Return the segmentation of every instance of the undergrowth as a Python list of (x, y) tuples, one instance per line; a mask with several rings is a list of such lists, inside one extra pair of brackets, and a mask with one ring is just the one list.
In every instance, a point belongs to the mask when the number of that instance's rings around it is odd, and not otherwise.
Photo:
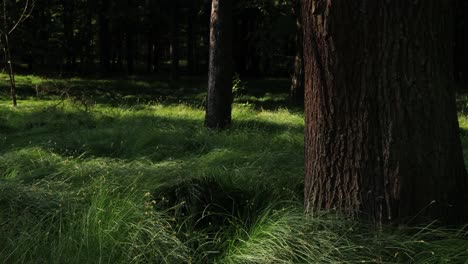
[[(319, 215), (304, 215), (301, 204), (303, 183), (303, 115), (294, 109), (282, 107), (268, 108), (272, 101), (277, 103), (282, 100), (270, 94), (263, 96), (245, 94), (237, 100), (233, 113), (233, 125), (228, 131), (214, 132), (202, 127), (204, 114), (200, 103), (184, 102), (151, 101), (129, 104), (126, 100), (110, 103), (97, 102), (91, 109), (84, 109), (67, 100), (58, 105), (58, 99), (23, 97), (17, 109), (11, 109), (7, 100), (0, 100), (0, 239), (0, 263), (399, 263), (468, 263), (468, 228), (446, 229), (431, 224), (417, 228), (386, 226), (378, 230), (363, 222), (346, 219), (334, 211)], [(468, 127), (465, 118), (460, 116), (461, 132)], [(29, 78), (40, 85), (44, 80)], [(465, 146), (467, 141), (461, 133)]]

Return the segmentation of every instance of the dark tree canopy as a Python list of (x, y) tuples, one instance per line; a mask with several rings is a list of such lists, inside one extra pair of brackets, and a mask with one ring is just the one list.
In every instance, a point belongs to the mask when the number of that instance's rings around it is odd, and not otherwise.
[[(12, 46), (21, 48), (12, 49), (13, 60), (19, 65), (28, 67), (19, 67), (18, 72), (37, 73), (85, 74), (89, 75), (104, 74), (108, 76), (127, 74), (151, 74), (160, 73), (173, 79), (183, 75), (206, 75), (208, 68), (209, 35), (211, 2), (206, 0), (153, 0), (149, 1), (107, 0), (36, 0), (34, 10), (31, 16), (11, 39)], [(292, 71), (294, 48), (294, 21), (288, 1), (259, 1), (243, 0), (233, 3), (233, 13), (236, 22), (233, 31), (236, 37), (236, 71), (243, 76), (289, 76)], [(17, 4), (7, 1), (11, 14), (21, 13), (21, 0)], [(14, 20), (16, 16), (12, 15), (9, 19)]]

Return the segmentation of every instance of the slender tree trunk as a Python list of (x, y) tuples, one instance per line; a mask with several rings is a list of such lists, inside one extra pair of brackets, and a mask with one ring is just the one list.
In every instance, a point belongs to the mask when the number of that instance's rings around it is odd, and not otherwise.
[(9, 37), (9, 32), (7, 16), (6, 5), (6, 0), (2, 0), (3, 14), (3, 23), (2, 32), (0, 32), (0, 46), (3, 52), (4, 58), (5, 67), (8, 73), (10, 85), (10, 94), (12, 99), (13, 107), (17, 106), (16, 90), (16, 86), (12, 60), (10, 48)]
[(133, 30), (135, 30), (131, 27), (129, 27), (126, 33), (126, 37), (125, 35), (126, 41), (126, 54), (127, 72), (130, 76), (131, 75), (134, 73), (134, 56), (135, 54), (133, 42), (134, 42), (134, 37)]
[(171, 79), (176, 81), (179, 77), (179, 61), (180, 57), (179, 50), (179, 34), (180, 26), (178, 14), (179, 0), (172, 0), (171, 9), (171, 23), (170, 42), (170, 46), (171, 68)]
[[(89, 73), (90, 70), (93, 65), (94, 67), (94, 58), (92, 53), (93, 53), (92, 41), (94, 38), (93, 23), (92, 25), (94, 18), (94, 12), (90, 11), (95, 9), (93, 9), (86, 11), (86, 27), (84, 30), (85, 41), (83, 44), (82, 52), (81, 57), (81, 72), (85, 73)], [(94, 2), (92, 2), (96, 0), (87, 0), (86, 2), (87, 6), (92, 7), (94, 6)]]
[(65, 53), (65, 60), (67, 70), (71, 70), (74, 68), (76, 60), (75, 57), (75, 51), (74, 47), (75, 47), (73, 27), (73, 23), (74, 19), (73, 20), (74, 10), (74, 4), (73, 0), (62, 0), (63, 13), (62, 16), (64, 29), (65, 45), (64, 49)]
[(468, 83), (468, 19), (466, 15), (468, 11), (468, 4), (466, 0), (454, 0), (455, 6), (455, 17), (454, 15), (455, 23), (455, 48), (454, 56), (455, 68), (455, 76), (456, 80), (460, 86), (466, 90)]
[(196, 62), (195, 54), (196, 42), (196, 28), (195, 30), (197, 11), (197, 4), (194, 0), (190, 1), (189, 14), (189, 18), (187, 30), (187, 66), (189, 74), (194, 74), (196, 70), (195, 64)]
[(102, 0), (100, 8), (98, 17), (99, 27), (99, 50), (100, 60), (101, 72), (105, 74), (110, 72), (110, 44), (109, 21), (109, 16), (110, 0)]
[(303, 102), (304, 98), (304, 76), (303, 53), (303, 32), (301, 10), (301, 6), (302, 0), (295, 0), (293, 9), (293, 13), (296, 18), (296, 54), (294, 60), (294, 71), (292, 77), (290, 91), (290, 97), (292, 101), (299, 102)]
[(16, 85), (15, 78), (10, 50), (9, 42), (9, 38), (7, 34), (2, 34), (3, 38), (2, 43), (5, 62), (5, 66), (6, 66), (9, 78), (10, 86), (10, 93), (13, 105), (13, 107), (17, 107)]
[(153, 45), (153, 73), (158, 73), (160, 66), (160, 60), (161, 54), (160, 45), (156, 40)]
[(233, 68), (232, 63), (232, 0), (212, 0), (211, 20), (210, 29), (209, 73), (208, 88), (207, 105), (205, 121), (205, 125), (210, 128), (224, 128), (230, 125), (231, 121), (232, 87)]
[(305, 206), (308, 211), (336, 208), (349, 214), (366, 216), (378, 223), (385, 221), (422, 221), (428, 219), (439, 219), (452, 223), (467, 221), (468, 210), (468, 180), (464, 164), (458, 125), (453, 86), (452, 9), (449, 1), (411, 1), (401, 0), (385, 1), (363, 0), (348, 1), (334, 0), (305, 0), (303, 5), (306, 127), (305, 134)]
[(117, 34), (118, 36), (116, 40), (117, 41), (116, 46), (115, 68), (115, 70), (118, 72), (123, 72), (124, 68), (123, 67), (123, 60), (124, 54), (123, 56), (124, 50), (124, 34), (122, 30), (120, 28)]
[(147, 47), (146, 56), (146, 62), (147, 68), (146, 72), (148, 73), (152, 73), (153, 71), (153, 36), (152, 32), (148, 32), (146, 38), (147, 44), (146, 49)]
[(245, 47), (247, 41), (245, 40), (247, 35), (245, 29), (244, 31), (244, 26), (245, 22), (240, 15), (233, 18), (238, 22), (233, 25), (233, 33), (234, 37), (233, 41), (234, 41), (233, 49), (235, 69), (236, 72), (242, 75), (245, 74), (246, 70)]

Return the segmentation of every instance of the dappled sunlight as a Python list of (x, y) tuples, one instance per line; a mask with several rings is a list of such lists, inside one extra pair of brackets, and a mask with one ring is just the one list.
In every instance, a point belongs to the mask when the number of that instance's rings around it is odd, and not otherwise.
[[(56, 252), (49, 251), (45, 259), (70, 260), (60, 256), (76, 256), (75, 263), (92, 259), (152, 259), (157, 263), (162, 257), (182, 263), (193, 257), (205, 258), (194, 251), (208, 252), (214, 248), (223, 253), (210, 256), (221, 263), (236, 263), (258, 259), (281, 263), (293, 260), (300, 262), (328, 262), (339, 261), (343, 253), (357, 261), (372, 261), (381, 256), (395, 260), (421, 247), (448, 255), (466, 246), (466, 242), (449, 230), (441, 236), (440, 243), (453, 242), (453, 252), (435, 243), (422, 245), (417, 241), (425, 237), (407, 237), (404, 233), (398, 234), (409, 242), (403, 249), (396, 249), (399, 241), (393, 241), (394, 230), (375, 236), (372, 232), (367, 239), (361, 235), (367, 228), (336, 216), (313, 218), (302, 213), (304, 161), (304, 115), (283, 105), (268, 109), (246, 104), (235, 104), (233, 110), (233, 125), (225, 131), (211, 131), (203, 126), (205, 112), (201, 107), (183, 103), (144, 103), (119, 105), (97, 104), (86, 111), (67, 100), (57, 106), (57, 100), (42, 101), (33, 99), (21, 101), (18, 109), (11, 109), (4, 100), (0, 105), (0, 200), (0, 210), (5, 213), (0, 219), (7, 229), (0, 228), (0, 236), (15, 237), (11, 230), (24, 229), (30, 236), (16, 236), (15, 247), (32, 256), (50, 245), (54, 245)], [(464, 148), (468, 149), (468, 140), (465, 134), (468, 129), (468, 119), (461, 114), (459, 121)], [(33, 239), (40, 241), (35, 249), (27, 248)], [(420, 255), (421, 259), (430, 259), (431, 255)], [(0, 243), (0, 247), (9, 248), (10, 244)], [(76, 253), (79, 248), (87, 254)]]

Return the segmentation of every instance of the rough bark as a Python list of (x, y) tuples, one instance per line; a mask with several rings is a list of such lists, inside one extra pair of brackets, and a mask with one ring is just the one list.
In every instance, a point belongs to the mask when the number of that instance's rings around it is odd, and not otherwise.
[(399, 0), (385, 1), (363, 0), (350, 1), (330, 0), (305, 0), (303, 7), (305, 83), (305, 113), (306, 119), (305, 142), (305, 207), (310, 211), (335, 208), (348, 214), (365, 216), (379, 223), (383, 221), (420, 221), (426, 219), (439, 219), (452, 223), (466, 221), (468, 211), (467, 178), (461, 147), (453, 87), (452, 10), (449, 1), (413, 1)]
[(301, 6), (302, 0), (297, 0), (294, 2), (293, 13), (296, 18), (296, 54), (294, 60), (294, 71), (292, 75), (291, 85), (290, 90), (290, 97), (293, 101), (298, 102), (303, 102), (304, 98), (304, 82), (303, 49), (303, 32), (301, 10)]
[(233, 66), (232, 59), (232, 0), (212, 0), (210, 32), (209, 70), (207, 105), (206, 112), (205, 125), (210, 128), (224, 128), (230, 125), (231, 121), (232, 87)]

